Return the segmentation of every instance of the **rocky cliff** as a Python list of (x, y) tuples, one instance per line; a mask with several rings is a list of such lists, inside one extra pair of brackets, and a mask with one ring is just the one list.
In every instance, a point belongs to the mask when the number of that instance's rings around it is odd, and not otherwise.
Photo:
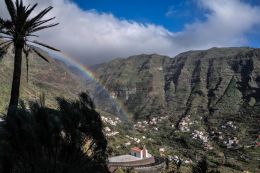
[[(153, 145), (165, 145), (169, 147), (175, 147), (175, 150), (182, 151), (189, 148), (191, 158), (201, 149), (215, 153), (214, 159), (223, 154), (239, 160), (257, 159), (260, 153), (248, 152), (240, 149), (246, 147), (255, 146), (255, 142), (260, 131), (260, 49), (246, 48), (214, 48), (204, 51), (191, 51), (180, 54), (173, 58), (154, 54), (150, 55), (139, 55), (130, 57), (126, 59), (117, 59), (107, 63), (99, 65), (93, 68), (98, 75), (102, 83), (116, 99), (120, 100), (128, 110), (128, 118), (132, 119), (135, 123), (134, 128), (156, 141)], [(227, 152), (226, 149), (239, 149), (238, 153)]]

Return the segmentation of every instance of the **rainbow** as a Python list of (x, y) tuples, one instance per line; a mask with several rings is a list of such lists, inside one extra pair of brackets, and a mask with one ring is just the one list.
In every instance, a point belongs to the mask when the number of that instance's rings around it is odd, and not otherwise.
[(86, 79), (88, 79), (92, 80), (102, 87), (102, 88), (108, 95), (110, 100), (114, 103), (115, 103), (118, 109), (118, 113), (119, 111), (121, 115), (122, 113), (121, 117), (124, 117), (126, 121), (129, 117), (133, 116), (132, 115), (120, 100), (112, 96), (112, 95), (109, 91), (101, 82), (98, 78), (96, 74), (90, 70), (90, 69), (79, 62), (67, 54), (63, 52), (58, 52), (48, 51), (49, 55), (54, 58), (60, 60), (66, 64), (76, 68), (81, 72)]

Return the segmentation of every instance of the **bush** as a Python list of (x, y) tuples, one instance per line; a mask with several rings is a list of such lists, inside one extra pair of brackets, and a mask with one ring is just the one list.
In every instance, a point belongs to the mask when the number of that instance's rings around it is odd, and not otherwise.
[(107, 142), (102, 131), (102, 122), (100, 116), (95, 110), (94, 104), (90, 98), (86, 93), (82, 93), (79, 98), (79, 100), (70, 102), (63, 99), (58, 99), (59, 109), (57, 110), (50, 109), (36, 103), (31, 103), (29, 111), (23, 103), (17, 112), (18, 113), (6, 117), (5, 120), (1, 126), (1, 131), (0, 136), (1, 140), (0, 147), (0, 157), (2, 165), (2, 172), (13, 172), (20, 173), (24, 172), (29, 173), (45, 173), (49, 172), (56, 173), (79, 173), (86, 172), (99, 173), (107, 172), (106, 161), (107, 157), (106, 150)]
[(200, 160), (197, 164), (197, 165), (192, 167), (192, 173), (207, 173), (208, 171), (208, 165), (206, 157), (203, 157), (202, 160)]

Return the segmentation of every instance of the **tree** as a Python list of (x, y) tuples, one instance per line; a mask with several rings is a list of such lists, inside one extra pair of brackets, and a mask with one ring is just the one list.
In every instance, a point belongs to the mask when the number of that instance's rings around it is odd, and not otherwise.
[[(108, 171), (106, 165), (107, 156), (106, 151), (107, 142), (102, 130), (102, 123), (100, 115), (95, 110), (94, 104), (90, 98), (86, 93), (82, 93), (79, 98), (79, 100), (69, 102), (69, 101), (62, 99), (58, 99), (59, 110), (49, 109), (40, 105), (37, 103), (31, 103), (30, 110), (26, 109), (25, 105), (21, 103), (21, 108), (18, 108), (15, 114), (7, 117), (0, 129), (0, 172), (9, 173), (13, 172), (20, 173), (26, 172), (27, 173), (80, 173), (84, 172), (99, 173), (107, 173)], [(4, 170), (1, 170), (1, 165), (3, 166)]]
[(204, 157), (196, 164), (198, 165), (193, 166), (192, 169), (192, 173), (207, 173), (208, 171), (208, 164), (207, 159), (208, 158)]
[(166, 162), (166, 168), (161, 172), (164, 173), (181, 173), (181, 169), (182, 163), (181, 159), (175, 160), (174, 159), (171, 163), (167, 157)]
[(11, 20), (5, 20), (0, 17), (0, 38), (5, 39), (0, 45), (0, 49), (5, 52), (13, 43), (15, 53), (14, 60), (14, 65), (12, 85), (11, 94), (8, 111), (7, 115), (9, 115), (17, 110), (19, 100), (20, 88), (21, 73), (22, 63), (22, 58), (23, 52), (26, 56), (27, 72), (27, 78), (28, 76), (28, 56), (30, 52), (35, 52), (39, 57), (48, 62), (48, 59), (42, 55), (38, 49), (30, 44), (39, 45), (56, 51), (60, 51), (41, 42), (35, 41), (30, 41), (30, 38), (35, 37), (39, 37), (33, 33), (35, 32), (58, 25), (58, 23), (50, 24), (46, 24), (56, 18), (52, 18), (43, 20), (43, 18), (53, 7), (48, 7), (35, 16), (30, 18), (31, 13), (33, 12), (37, 5), (29, 6), (31, 5), (26, 6), (23, 4), (23, 0), (16, 0), (15, 4), (12, 0), (4, 0), (9, 13)]

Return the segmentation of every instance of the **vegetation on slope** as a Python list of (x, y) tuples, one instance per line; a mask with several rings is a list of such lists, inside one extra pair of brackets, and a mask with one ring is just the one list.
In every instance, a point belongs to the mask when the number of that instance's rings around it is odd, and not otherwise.
[(0, 172), (10, 172), (45, 173), (49, 172), (56, 173), (62, 172), (77, 173), (87, 172), (100, 173), (108, 172), (106, 165), (107, 154), (106, 153), (106, 148), (107, 142), (102, 130), (102, 122), (100, 116), (95, 110), (93, 102), (87, 94), (83, 93), (79, 96), (79, 100), (73, 101), (67, 101), (63, 99), (58, 99), (59, 109), (54, 110), (44, 106), (44, 100), (42, 100), (40, 104), (31, 102), (29, 111), (23, 103), (17, 113), (6, 117), (4, 122), (1, 122), (0, 137), (1, 137), (0, 150)]
[[(145, 140), (140, 141), (146, 144), (153, 147), (154, 154), (158, 153), (158, 148), (166, 148), (168, 156), (178, 156), (187, 160), (195, 161), (200, 157), (207, 155), (211, 167), (230, 167), (236, 171), (249, 170), (255, 172), (259, 171), (259, 147), (256, 147), (256, 141), (260, 131), (259, 123), (260, 119), (258, 111), (260, 103), (259, 94), (260, 85), (259, 81), (260, 75), (260, 50), (249, 48), (214, 48), (204, 51), (192, 51), (183, 53), (171, 59), (171, 58), (158, 55), (143, 55), (135, 56), (125, 59), (117, 60), (94, 67), (95, 71), (99, 76), (102, 82), (115, 97), (125, 104), (123, 105), (134, 115), (129, 115), (131, 122), (134, 127), (132, 132), (136, 134), (140, 133), (139, 139), (145, 136)], [(140, 143), (135, 143), (131, 145), (140, 145)], [(166, 119), (161, 120), (164, 116)]]
[[(64, 97), (68, 99), (76, 98), (78, 93), (85, 90), (85, 88), (83, 80), (71, 73), (69, 69), (62, 62), (53, 59), (48, 56), (48, 54), (43, 52), (48, 58), (50, 62), (48, 63), (38, 58), (38, 54), (33, 54), (29, 55), (29, 65), (30, 67), (28, 75), (29, 80), (27, 82), (26, 69), (26, 63), (24, 62), (22, 66), (22, 70), (21, 91), (21, 100), (27, 101), (38, 101), (41, 94), (44, 93), (46, 96), (46, 106), (53, 108), (57, 107), (56, 98), (59, 97)], [(0, 71), (1, 75), (0, 82), (0, 98), (1, 96), (0, 105), (0, 112), (5, 112), (10, 98), (11, 87), (11, 79), (13, 68), (13, 55), (11, 49), (0, 62)]]

